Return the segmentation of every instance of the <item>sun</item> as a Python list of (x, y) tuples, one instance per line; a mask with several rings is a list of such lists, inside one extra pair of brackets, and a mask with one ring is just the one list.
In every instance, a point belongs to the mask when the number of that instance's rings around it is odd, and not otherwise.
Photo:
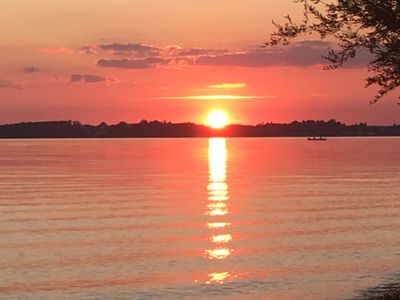
[(208, 114), (207, 121), (208, 126), (213, 127), (211, 128), (217, 129), (222, 128), (226, 126), (228, 121), (228, 117), (226, 113), (223, 111), (218, 110), (214, 110)]

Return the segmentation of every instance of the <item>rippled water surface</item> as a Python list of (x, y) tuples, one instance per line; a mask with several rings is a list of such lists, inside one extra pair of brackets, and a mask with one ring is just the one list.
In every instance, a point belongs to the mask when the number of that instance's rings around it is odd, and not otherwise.
[(310, 142), (304, 139), (187, 139), (65, 140), (0, 140), (0, 299), (250, 299), (345, 299), (358, 296), (361, 290), (382, 284), (400, 269), (400, 139), (392, 138), (344, 139)]

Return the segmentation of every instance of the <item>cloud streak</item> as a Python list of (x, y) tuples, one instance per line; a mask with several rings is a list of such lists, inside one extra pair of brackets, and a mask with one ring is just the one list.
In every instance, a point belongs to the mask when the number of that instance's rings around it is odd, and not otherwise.
[(321, 48), (317, 48), (313, 46), (300, 44), (286, 48), (266, 49), (257, 49), (236, 53), (229, 53), (220, 55), (204, 56), (199, 57), (194, 64), (203, 65), (230, 66), (234, 66), (254, 68), (262, 68), (276, 66), (309, 66), (323, 64), (324, 62), (323, 56), (324, 52)]
[(161, 54), (162, 49), (154, 46), (140, 43), (111, 43), (107, 44), (91, 45), (89, 44), (84, 46), (79, 49), (79, 53), (88, 55), (92, 54), (101, 53), (110, 53), (114, 55), (125, 56), (123, 55), (130, 56), (137, 56), (141, 57), (146, 56), (157, 56)]
[(92, 54), (96, 54), (97, 52), (96, 47), (94, 46), (88, 45), (86, 45), (84, 46), (79, 49), (79, 53), (82, 54), (88, 55)]
[(97, 75), (89, 74), (72, 74), (70, 77), (70, 81), (73, 83), (96, 83), (107, 82), (111, 82), (115, 81), (114, 79)]
[[(240, 51), (232, 51), (225, 49), (214, 49), (192, 48), (185, 49), (179, 46), (170, 46), (160, 47), (139, 43), (118, 43), (102, 44), (95, 46), (87, 45), (81, 48), (80, 53), (105, 55), (97, 61), (97, 65), (101, 67), (128, 69), (144, 69), (155, 68), (163, 66), (174, 67), (179, 67), (191, 65), (206, 66), (221, 66), (255, 68), (262, 68), (286, 66), (305, 67), (328, 64), (323, 57), (329, 48), (334, 46), (328, 41), (311, 40), (294, 43), (294, 44), (282, 47), (256, 48), (251, 48)], [(357, 60), (352, 60), (350, 67), (355, 68), (365, 64), (365, 59), (362, 57)], [(118, 58), (108, 56), (115, 55), (122, 56)]]
[(161, 97), (153, 98), (151, 99), (158, 100), (242, 100), (261, 99), (271, 99), (276, 97), (274, 96), (257, 96), (235, 95), (198, 95), (196, 96), (179, 96)]
[(155, 55), (159, 53), (161, 49), (153, 46), (140, 43), (113, 43), (111, 44), (101, 44), (97, 46), (99, 49), (107, 51), (114, 51), (114, 53), (118, 54), (137, 53), (142, 54)]
[[(329, 41), (309, 40), (300, 42), (287, 46), (279, 47), (261, 48), (251, 49), (239, 52), (232, 52), (215, 55), (203, 55), (194, 60), (194, 64), (198, 65), (221, 66), (231, 66), (253, 68), (264, 68), (280, 66), (306, 67), (320, 65), (325, 65), (330, 63), (323, 57), (327, 55), (327, 51), (335, 45)], [(366, 65), (371, 57), (369, 53), (365, 51), (349, 62), (346, 66), (349, 68), (355, 68)]]
[(242, 89), (247, 87), (247, 84), (245, 83), (223, 83), (221, 84), (216, 84), (208, 86), (208, 88), (217, 89)]
[(227, 49), (208, 49), (196, 48), (193, 48), (189, 49), (183, 49), (178, 52), (178, 55), (181, 56), (193, 56), (212, 55), (217, 55), (229, 52)]
[(21, 72), (29, 74), (36, 73), (41, 71), (41, 69), (35, 66), (28, 66), (30, 67), (25, 67), (21, 69)]
[(122, 59), (101, 59), (97, 61), (97, 65), (101, 67), (110, 68), (133, 69), (146, 69), (156, 67), (162, 65), (167, 65), (170, 61), (169, 59), (165, 59), (161, 57), (149, 57), (142, 59), (130, 59), (126, 58)]
[(0, 79), (0, 88), (9, 88), (18, 90), (22, 90), (23, 88), (21, 84), (13, 82), (13, 81), (2, 79)]

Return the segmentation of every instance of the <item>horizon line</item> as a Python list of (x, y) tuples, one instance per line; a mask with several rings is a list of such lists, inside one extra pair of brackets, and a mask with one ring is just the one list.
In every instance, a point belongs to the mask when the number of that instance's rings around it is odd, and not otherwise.
[[(112, 123), (108, 123), (104, 121), (99, 122), (97, 125), (92, 124), (70, 119), (58, 120), (27, 121), (16, 121), (12, 123), (0, 123), (0, 126), (15, 125), (21, 124), (38, 123), (49, 123), (64, 122), (79, 123), (80, 125), (98, 126), (102, 124), (109, 126), (117, 125), (123, 123), (130, 125), (140, 124), (142, 122), (150, 123), (155, 122), (163, 124), (170, 124), (174, 125), (185, 124), (192, 124), (197, 126), (201, 126), (210, 127), (203, 123), (197, 123), (193, 121), (180, 121), (176, 122), (165, 120), (156, 120), (158, 119), (149, 120), (144, 118), (139, 121), (133, 121), (129, 122), (125, 121), (121, 121)], [(302, 121), (294, 120), (286, 122), (279, 122), (265, 121), (251, 124), (247, 123), (231, 123), (227, 124), (224, 128), (216, 129), (219, 130), (223, 129), (229, 126), (247, 126), (270, 125), (289, 125), (296, 122), (298, 123), (313, 122), (322, 122), (327, 123), (333, 121), (336, 123), (340, 123), (347, 126), (364, 124), (368, 126), (380, 126), (384, 127), (391, 126), (400, 126), (400, 124), (395, 123), (389, 124), (370, 124), (366, 122), (345, 123), (336, 119), (303, 119)]]

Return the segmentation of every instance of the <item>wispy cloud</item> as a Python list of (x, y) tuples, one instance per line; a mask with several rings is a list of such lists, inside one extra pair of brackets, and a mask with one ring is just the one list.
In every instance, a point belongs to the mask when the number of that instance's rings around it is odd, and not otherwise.
[(96, 54), (97, 52), (96, 46), (88, 45), (86, 45), (82, 47), (79, 50), (79, 54), (85, 54), (87, 55), (92, 54)]
[(70, 78), (70, 81), (74, 83), (90, 83), (113, 82), (116, 81), (112, 78), (97, 75), (89, 74), (72, 74)]
[(0, 88), (9, 88), (13, 89), (22, 90), (23, 88), (21, 84), (14, 82), (10, 80), (2, 79), (0, 79)]
[(178, 55), (183, 56), (193, 56), (212, 55), (218, 55), (229, 52), (229, 50), (225, 49), (211, 49), (195, 48), (191, 48), (189, 49), (181, 49), (178, 53)]
[(160, 52), (160, 48), (154, 47), (155, 46), (139, 43), (114, 43), (110, 44), (101, 44), (96, 47), (100, 49), (107, 51), (114, 51), (114, 54), (124, 54), (135, 53), (151, 55), (156, 55)]
[(195, 64), (202, 65), (229, 66), (234, 66), (254, 68), (262, 68), (276, 66), (309, 66), (323, 64), (324, 60), (322, 57), (324, 53), (322, 49), (307, 45), (297, 45), (286, 48), (264, 49), (251, 49), (246, 51), (233, 53), (228, 53), (220, 55), (202, 56), (195, 60)]
[(125, 56), (133, 56), (137, 57), (152, 56), (159, 56), (163, 49), (154, 46), (141, 43), (109, 43), (107, 44), (91, 45), (89, 44), (84, 46), (79, 49), (79, 54), (92, 54), (101, 53), (105, 54), (110, 53), (114, 55)]
[(220, 84), (215, 84), (208, 86), (208, 88), (217, 89), (240, 89), (248, 87), (246, 83), (222, 83)]
[[(327, 49), (334, 47), (332, 43), (327, 41), (311, 40), (306, 41), (301, 41), (288, 46), (264, 48), (256, 48), (235, 52), (224, 53), (219, 55), (203, 55), (194, 60), (194, 64), (200, 65), (223, 66), (232, 66), (252, 68), (264, 68), (278, 66), (289, 66), (304, 67), (327, 64), (327, 60), (323, 58), (327, 53)], [(354, 59), (348, 67), (358, 67), (366, 64), (366, 62), (370, 56), (368, 52), (365, 52)]]
[[(236, 51), (226, 49), (184, 48), (176, 45), (170, 46), (157, 46), (138, 43), (115, 43), (101, 44), (93, 46), (89, 45), (84, 46), (80, 49), (80, 53), (104, 55), (97, 63), (98, 66), (105, 67), (132, 69), (144, 69), (162, 67), (180, 67), (189, 65), (212, 66), (231, 66), (250, 68), (264, 68), (280, 66), (286, 66), (305, 67), (318, 65), (322, 65), (327, 63), (323, 56), (326, 55), (328, 48), (333, 47), (333, 43), (326, 41), (309, 40), (307, 41), (302, 41), (283, 47), (278, 46), (266, 48), (254, 47)], [(349, 67), (357, 67), (365, 63), (365, 59), (361, 58), (361, 61), (357, 60), (352, 60), (353, 64)], [(214, 88), (226, 89), (231, 88), (242, 88), (241, 86), (220, 87), (216, 83)], [(115, 55), (119, 56), (116, 60)]]
[(161, 65), (165, 65), (169, 63), (171, 61), (170, 60), (162, 58), (163, 57), (146, 57), (148, 58), (140, 59), (130, 59), (126, 58), (122, 59), (100, 59), (97, 63), (98, 66), (109, 68), (135, 69), (146, 69), (154, 67)]
[(241, 100), (260, 99), (271, 99), (276, 97), (274, 96), (258, 96), (236, 95), (196, 95), (194, 96), (179, 96), (159, 97), (153, 98), (151, 99), (158, 100)]
[(40, 72), (42, 70), (38, 67), (34, 66), (31, 66), (27, 67), (21, 68), (21, 72), (29, 74)]

